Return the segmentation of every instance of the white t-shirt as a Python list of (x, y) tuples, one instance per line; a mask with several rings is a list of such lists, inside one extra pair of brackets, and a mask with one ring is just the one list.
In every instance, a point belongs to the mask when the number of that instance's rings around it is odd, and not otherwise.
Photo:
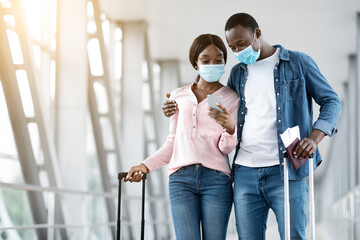
[(257, 61), (252, 64), (247, 66), (248, 72), (245, 88), (245, 99), (247, 112), (245, 116), (245, 122), (243, 127), (242, 136), (240, 144), (240, 149), (236, 158), (235, 163), (241, 165), (249, 167), (267, 167), (277, 165), (279, 164), (277, 131), (276, 122), (276, 99), (274, 85), (274, 68), (279, 59), (280, 49), (277, 48), (276, 52), (270, 57)]

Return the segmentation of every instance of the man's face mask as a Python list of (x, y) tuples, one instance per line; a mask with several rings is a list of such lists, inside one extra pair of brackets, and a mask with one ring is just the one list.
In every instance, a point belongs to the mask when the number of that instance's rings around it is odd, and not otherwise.
[(236, 53), (234, 53), (236, 57), (238, 60), (239, 61), (247, 65), (251, 65), (252, 64), (259, 58), (260, 54), (260, 41), (259, 44), (259, 49), (256, 53), (254, 50), (252, 46), (253, 45), (250, 45), (241, 51)]
[(198, 72), (203, 79), (208, 82), (214, 82), (218, 81), (225, 71), (224, 64), (205, 65), (198, 64), (199, 69)]

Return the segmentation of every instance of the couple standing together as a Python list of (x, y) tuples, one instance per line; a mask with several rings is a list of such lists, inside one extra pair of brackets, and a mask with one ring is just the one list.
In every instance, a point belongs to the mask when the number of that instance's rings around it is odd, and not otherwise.
[[(232, 69), (226, 87), (218, 81), (223, 74), (227, 56), (226, 46), (218, 36), (210, 34), (201, 35), (194, 40), (189, 53), (190, 62), (199, 74), (195, 83), (174, 90), (163, 108), (164, 114), (170, 118), (169, 134), (165, 143), (155, 154), (138, 165), (131, 168), (125, 181), (140, 181), (142, 175), (168, 164), (170, 205), (177, 240), (205, 239), (216, 240), (226, 239), (227, 227), (233, 201), (235, 210), (236, 224), (239, 240), (256, 240), (265, 239), (266, 225), (269, 209), (273, 210), (276, 216), (280, 237), (284, 240), (284, 212), (283, 153), (285, 149), (279, 135), (289, 127), (300, 126), (301, 140), (294, 149), (294, 156), (300, 158), (307, 158), (314, 152), (314, 169), (322, 162), (317, 146), (326, 135), (331, 136), (337, 132), (336, 125), (340, 113), (341, 105), (339, 98), (320, 71), (313, 59), (303, 53), (288, 50), (279, 45), (271, 46), (262, 38), (262, 34), (255, 19), (247, 13), (238, 13), (230, 17), (225, 26), (225, 36), (228, 45), (239, 61)], [(290, 164), (289, 176), (291, 240), (305, 239), (307, 194), (307, 186), (304, 178), (308, 176), (308, 161), (296, 171)], [(221, 111), (208, 107), (207, 94), (222, 95)], [(319, 118), (313, 124), (313, 98), (320, 107)], [(236, 149), (231, 171), (227, 155)]]

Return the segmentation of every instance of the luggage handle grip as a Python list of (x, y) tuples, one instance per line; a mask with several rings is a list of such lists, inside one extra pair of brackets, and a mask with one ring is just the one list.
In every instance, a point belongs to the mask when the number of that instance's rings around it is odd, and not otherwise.
[[(284, 158), (288, 158), (288, 154), (285, 150), (283, 153), (283, 156)], [(309, 158), (313, 158), (313, 154), (314, 156), (313, 152), (309, 157)], [(126, 177), (126, 176), (125, 175), (125, 177)]]
[[(126, 177), (128, 174), (128, 172), (121, 172), (119, 173), (118, 174), (118, 179), (121, 180), (125, 178), (126, 178)], [(143, 174), (142, 180), (145, 180), (146, 179), (146, 175), (148, 174), (144, 173)]]

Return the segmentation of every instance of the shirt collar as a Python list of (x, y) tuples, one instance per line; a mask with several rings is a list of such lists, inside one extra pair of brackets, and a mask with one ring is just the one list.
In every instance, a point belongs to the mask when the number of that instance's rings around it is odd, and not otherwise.
[(279, 58), (280, 60), (289, 61), (289, 51), (282, 46), (280, 45), (273, 45), (273, 47), (278, 48), (280, 48), (280, 53)]

